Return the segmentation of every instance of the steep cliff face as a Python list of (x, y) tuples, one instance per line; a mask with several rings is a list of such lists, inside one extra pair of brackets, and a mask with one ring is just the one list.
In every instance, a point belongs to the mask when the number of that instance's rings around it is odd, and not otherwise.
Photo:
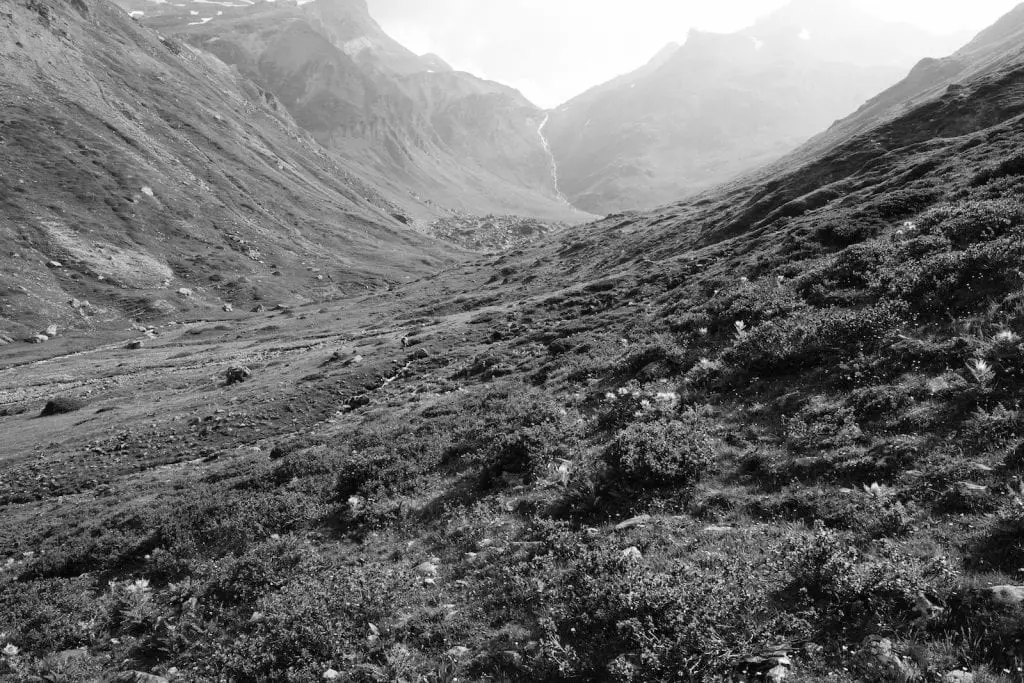
[(808, 2), (800, 0), (733, 35), (692, 31), (682, 47), (663, 49), (650, 64), (579, 96), (553, 111), (548, 129), (551, 146), (559, 166), (562, 190), (579, 208), (598, 213), (645, 207), (676, 200), (781, 156), (902, 77), (914, 61), (927, 54), (945, 55), (956, 43), (938, 40), (909, 27), (874, 20), (845, 2)]
[(550, 177), (550, 160), (536, 131), (544, 114), (516, 90), (454, 70), (433, 54), (419, 57), (389, 37), (370, 16), (365, 3), (357, 0), (318, 0), (305, 4), (277, 3), (214, 5), (198, 2), (152, 4), (144, 0), (118, 0), (125, 9), (138, 13), (142, 22), (211, 53), (278, 97), (297, 122), (325, 146), (345, 156), (362, 174), (406, 201), (408, 213), (424, 216), (435, 215), (440, 207), (478, 213), (515, 213), (550, 218), (579, 220), (580, 215), (559, 198)]

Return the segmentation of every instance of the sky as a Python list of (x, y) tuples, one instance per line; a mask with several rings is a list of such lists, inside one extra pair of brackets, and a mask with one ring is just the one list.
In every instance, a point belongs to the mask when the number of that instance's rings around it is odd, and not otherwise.
[[(536, 104), (550, 109), (593, 86), (641, 66), (669, 41), (683, 42), (690, 28), (720, 32), (736, 31), (752, 24), (756, 19), (786, 4), (784, 0), (535, 0), (368, 0), (371, 14), (391, 36), (416, 53), (437, 53), (455, 68), (517, 88)], [(982, 30), (1015, 6), (1021, 0), (853, 0), (858, 5), (881, 18), (911, 23), (936, 33)]]

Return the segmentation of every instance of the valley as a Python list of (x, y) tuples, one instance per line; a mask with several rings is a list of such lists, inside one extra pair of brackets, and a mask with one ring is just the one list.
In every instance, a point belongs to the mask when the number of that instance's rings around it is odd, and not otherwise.
[[(0, 433), (0, 681), (410, 681), (713, 681), (1014, 683), (1024, 676), (1024, 69), (1024, 4), (948, 56), (926, 60), (796, 146), (667, 204), (590, 218), (573, 209), (572, 162), (559, 162), (559, 136), (587, 128), (539, 110), (509, 88), (445, 70), (441, 58), (411, 54), (384, 34), (357, 0), (298, 3), (149, 3), (142, 0), (17, 0), (0, 8), (2, 77), (13, 98), (0, 114)], [(638, 80), (687, 55), (670, 48)], [(786, 12), (758, 26), (791, 35)], [(428, 160), (449, 175), (431, 188)], [(24, 339), (57, 326), (41, 344)]]

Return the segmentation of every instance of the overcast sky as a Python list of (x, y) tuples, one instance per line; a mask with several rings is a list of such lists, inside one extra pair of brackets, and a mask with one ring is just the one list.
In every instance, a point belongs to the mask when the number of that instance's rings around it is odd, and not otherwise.
[[(390, 35), (416, 53), (437, 52), (455, 68), (516, 87), (537, 105), (552, 108), (592, 86), (642, 65), (667, 42), (684, 40), (690, 28), (728, 32), (750, 26), (757, 18), (787, 3), (782, 0), (368, 0), (371, 13)], [(1021, 0), (855, 0), (863, 8), (885, 18), (913, 23), (937, 33), (950, 33), (966, 29), (974, 31), (987, 27)]]

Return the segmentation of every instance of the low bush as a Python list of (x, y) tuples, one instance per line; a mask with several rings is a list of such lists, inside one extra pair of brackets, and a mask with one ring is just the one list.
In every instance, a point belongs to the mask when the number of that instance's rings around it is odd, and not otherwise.
[(691, 484), (697, 481), (705, 470), (713, 463), (716, 442), (712, 435), (714, 427), (713, 422), (701, 416), (696, 411), (690, 410), (681, 414), (678, 419), (634, 424), (619, 432), (606, 452), (606, 461), (628, 483), (639, 488), (653, 489)]

